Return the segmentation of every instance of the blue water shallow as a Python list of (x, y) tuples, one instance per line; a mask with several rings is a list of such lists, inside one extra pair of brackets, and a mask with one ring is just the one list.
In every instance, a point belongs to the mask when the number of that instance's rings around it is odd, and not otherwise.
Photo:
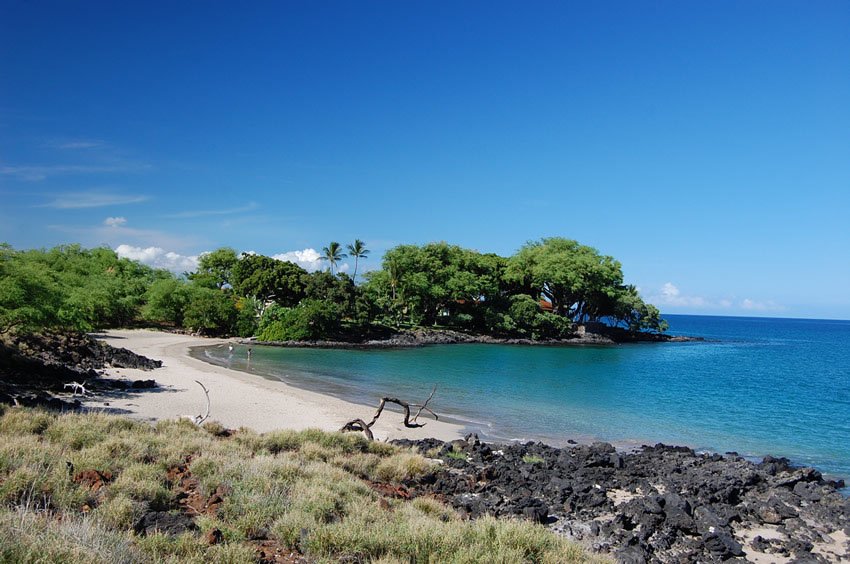
[(812, 465), (831, 475), (850, 479), (850, 321), (751, 318), (669, 315), (670, 333), (704, 337), (704, 342), (594, 346), (539, 347), (496, 345), (451, 345), (406, 349), (364, 351), (254, 347), (250, 368), (242, 346), (230, 356), (225, 348), (211, 347), (194, 351), (201, 358), (374, 406), (378, 396), (389, 394), (413, 400), (425, 398), (435, 383), (439, 389), (432, 403), (437, 412), (468, 422), (471, 429), (491, 439), (541, 440), (558, 446), (569, 440), (602, 439), (623, 446), (662, 442), (718, 452), (734, 451), (749, 457), (784, 456), (799, 464)]

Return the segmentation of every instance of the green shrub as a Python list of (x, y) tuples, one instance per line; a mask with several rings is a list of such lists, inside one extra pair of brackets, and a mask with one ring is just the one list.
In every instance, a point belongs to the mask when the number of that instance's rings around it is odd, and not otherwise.
[(183, 326), (205, 334), (218, 335), (231, 333), (235, 326), (238, 314), (234, 300), (226, 291), (196, 286), (190, 286), (189, 299), (184, 311)]
[(258, 331), (258, 338), (264, 341), (314, 340), (328, 337), (333, 332), (339, 329), (340, 324), (338, 308), (334, 303), (328, 301), (305, 299), (298, 306), (290, 308), (274, 307), (269, 308), (260, 323)]
[(463, 450), (458, 450), (453, 446), (451, 450), (446, 453), (446, 457), (459, 460), (467, 460), (467, 454), (462, 451)]

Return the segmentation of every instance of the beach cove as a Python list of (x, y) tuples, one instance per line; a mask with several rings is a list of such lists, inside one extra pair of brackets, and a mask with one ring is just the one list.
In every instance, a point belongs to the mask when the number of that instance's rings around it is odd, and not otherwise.
[[(674, 334), (704, 337), (705, 341), (608, 346), (540, 347), (470, 344), (372, 350), (335, 350), (269, 347), (254, 347), (251, 373), (372, 407), (381, 395), (392, 395), (414, 401), (422, 400), (435, 384), (439, 387), (433, 403), (439, 413), (467, 423), (468, 429), (489, 440), (538, 440), (561, 447), (571, 440), (581, 442), (608, 441), (623, 449), (660, 442), (688, 446), (702, 452), (736, 452), (756, 460), (766, 455), (787, 456), (795, 464), (810, 465), (838, 478), (850, 478), (850, 423), (846, 415), (850, 406), (850, 350), (850, 322), (690, 316), (669, 316)], [(197, 358), (239, 370), (247, 370), (244, 346), (234, 356), (216, 346), (193, 350)]]
[[(784, 460), (769, 457), (757, 464), (740, 456), (700, 453), (685, 447), (645, 447), (626, 452), (603, 443), (558, 448), (531, 442), (499, 446), (485, 444), (472, 435), (459, 439), (464, 427), (431, 423), (422, 429), (403, 429), (398, 418), (383, 416), (376, 428), (379, 438), (412, 437), (401, 442), (438, 459), (451, 470), (406, 485), (404, 495), (439, 495), (463, 514), (476, 518), (483, 515), (518, 516), (545, 524), (562, 535), (624, 561), (645, 558), (724, 559), (738, 556), (754, 562), (789, 562), (796, 556), (818, 556), (828, 561), (840, 561), (848, 555), (847, 519), (850, 509), (847, 499), (836, 492), (836, 485), (811, 468), (797, 469)], [(158, 388), (130, 395), (105, 405), (103, 396), (87, 406), (150, 421), (197, 413), (203, 398), (193, 379), (203, 381), (219, 401), (212, 400), (211, 418), (231, 427), (244, 426), (260, 430), (314, 427), (335, 430), (345, 419), (371, 414), (371, 405), (357, 405), (249, 373), (213, 366), (188, 356), (191, 347), (196, 355), (211, 350), (220, 351), (234, 367), (244, 361), (244, 369), (253, 372), (266, 348), (252, 347), (252, 367), (247, 366), (247, 347), (228, 349), (231, 342), (144, 331), (106, 332), (106, 341), (163, 360), (163, 367), (150, 371), (109, 368), (107, 377), (126, 379), (155, 377)], [(420, 350), (445, 352), (445, 347), (427, 347)]]
[[(108, 368), (104, 377), (124, 380), (155, 379), (158, 388), (154, 391), (147, 390), (106, 398), (101, 397), (84, 400), (85, 407), (121, 414), (137, 419), (152, 421), (178, 418), (185, 415), (195, 416), (205, 411), (205, 395), (195, 381), (199, 381), (210, 390), (210, 419), (234, 429), (245, 427), (261, 432), (283, 429), (317, 428), (328, 431), (336, 431), (346, 422), (355, 418), (369, 418), (373, 412), (371, 408), (250, 374), (215, 366), (193, 358), (188, 353), (190, 348), (199, 346), (219, 348), (226, 353), (230, 341), (147, 330), (109, 330), (98, 337), (105, 342), (163, 362), (163, 366), (152, 371), (124, 368)], [(429, 420), (425, 427), (414, 429), (404, 428), (401, 414), (386, 414), (374, 426), (376, 438), (416, 438), (432, 436), (450, 440), (462, 436), (463, 427), (445, 422)]]

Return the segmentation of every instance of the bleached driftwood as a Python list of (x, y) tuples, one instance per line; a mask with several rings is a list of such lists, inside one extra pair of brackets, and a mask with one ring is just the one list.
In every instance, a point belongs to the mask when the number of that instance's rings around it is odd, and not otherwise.
[[(416, 422), (424, 410), (431, 414), (435, 420), (439, 419), (436, 413), (426, 406), (433, 397), (437, 389), (436, 384), (427, 399), (421, 404), (411, 404), (397, 398), (387, 397), (381, 398), (378, 408), (371, 421), (367, 423), (363, 420), (358, 418), (348, 422), (339, 430), (342, 432), (350, 431), (363, 432), (367, 439), (373, 440), (374, 436), (371, 429), (382, 413), (387, 402), (399, 405), (404, 408), (404, 426), (410, 428), (417, 428), (422, 427), (426, 424)], [(419, 408), (411, 420), (411, 408)]]
[(65, 383), (62, 388), (72, 388), (74, 397), (79, 393), (84, 396), (88, 394), (88, 390), (84, 387), (87, 381), (80, 383), (74, 381), (69, 383)]
[(210, 405), (209, 390), (199, 381), (195, 380), (196, 383), (201, 387), (205, 394), (206, 400), (206, 412), (202, 415), (190, 416), (192, 415), (182, 415), (179, 419), (186, 419), (193, 422), (196, 425), (200, 425), (209, 418), (210, 410)]

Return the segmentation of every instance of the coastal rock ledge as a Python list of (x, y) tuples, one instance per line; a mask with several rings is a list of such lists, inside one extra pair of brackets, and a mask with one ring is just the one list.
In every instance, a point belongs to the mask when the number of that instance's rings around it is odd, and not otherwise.
[(123, 348), (116, 348), (95, 339), (95, 336), (76, 333), (48, 333), (0, 338), (0, 403), (24, 405), (30, 407), (45, 407), (59, 410), (80, 408), (81, 404), (68, 388), (74, 384), (84, 384), (86, 390), (99, 393), (127, 389), (148, 389), (157, 386), (154, 380), (143, 380), (129, 381), (101, 378), (104, 369), (109, 367), (151, 370), (162, 366), (162, 361), (150, 359)]
[(673, 336), (661, 333), (632, 332), (621, 329), (602, 326), (594, 326), (592, 331), (582, 329), (569, 338), (557, 339), (542, 339), (508, 338), (469, 333), (441, 328), (425, 328), (403, 329), (374, 338), (366, 338), (351, 340), (277, 341), (260, 341), (252, 339), (241, 340), (242, 344), (254, 344), (298, 348), (337, 348), (370, 349), (399, 348), (452, 344), (499, 344), (549, 346), (590, 345), (612, 345), (624, 343), (649, 342), (678, 342), (703, 341), (702, 337)]
[(625, 453), (604, 442), (558, 449), (541, 443), (498, 445), (482, 443), (474, 434), (465, 439), (447, 443), (434, 439), (392, 441), (398, 445), (417, 448), (421, 453), (442, 461), (437, 471), (406, 485), (411, 495), (435, 495), (471, 517), (485, 515), (518, 516), (546, 524), (556, 532), (625, 563), (754, 561), (759, 562), (837, 562), (850, 560), (850, 501), (838, 491), (845, 483), (827, 480), (816, 469), (792, 467), (787, 459), (768, 457), (756, 464), (734, 454), (698, 454), (691, 449), (660, 444)]

